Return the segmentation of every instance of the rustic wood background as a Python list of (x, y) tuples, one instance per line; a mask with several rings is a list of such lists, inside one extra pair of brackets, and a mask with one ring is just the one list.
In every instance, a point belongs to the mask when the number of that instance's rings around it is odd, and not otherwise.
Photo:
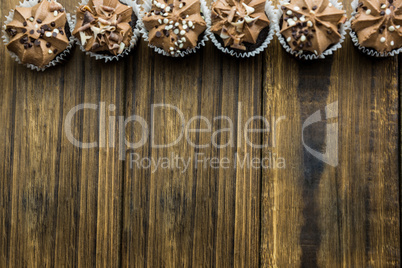
[[(0, 267), (210, 267), (397, 267), (401, 265), (400, 242), (400, 130), (401, 124), (400, 93), (400, 58), (372, 59), (357, 52), (348, 37), (342, 49), (326, 60), (307, 62), (294, 59), (282, 49), (276, 39), (263, 54), (252, 59), (238, 60), (222, 54), (211, 43), (195, 55), (182, 59), (172, 59), (157, 55), (142, 41), (131, 55), (118, 63), (103, 64), (86, 57), (76, 48), (67, 63), (42, 73), (32, 72), (12, 61), (2, 43), (0, 47), (0, 108)], [(184, 175), (178, 170), (160, 170), (153, 174), (148, 170), (131, 169), (128, 162), (119, 161), (117, 149), (78, 149), (68, 141), (64, 131), (64, 121), (69, 110), (79, 104), (100, 102), (117, 105), (116, 111), (106, 115), (140, 115), (149, 122), (151, 103), (166, 103), (179, 107), (187, 119), (200, 114), (211, 120), (214, 116), (225, 115), (244, 123), (252, 115), (288, 117), (277, 128), (277, 147), (269, 149), (286, 159), (287, 168), (282, 170), (218, 169), (189, 169)], [(301, 143), (301, 127), (306, 117), (335, 101), (339, 101), (339, 166), (335, 168), (320, 162), (306, 152)], [(152, 149), (149, 145), (135, 151), (143, 156), (169, 156), (172, 152), (187, 158), (201, 152), (210, 157), (232, 157), (236, 152), (240, 155), (267, 156), (268, 150), (250, 149), (239, 137), (234, 138), (238, 148), (211, 148), (195, 150), (184, 141), (169, 149)], [(99, 114), (87, 109), (74, 119), (73, 134), (84, 141), (99, 140)], [(168, 113), (157, 120), (155, 132), (156, 142), (165, 142), (181, 129), (180, 121)], [(307, 142), (324, 150), (323, 133), (315, 128), (305, 132)], [(0, 14), (2, 18), (18, 4), (18, 0), (1, 0)], [(127, 139), (134, 141), (142, 135), (139, 128), (127, 129)], [(272, 143), (270, 134), (253, 135), (253, 142)], [(192, 134), (191, 138), (201, 144), (209, 142), (210, 135)], [(60, 0), (71, 13), (77, 1)], [(221, 145), (231, 137), (222, 134)], [(344, 3), (350, 15), (350, 0)], [(214, 123), (213, 131), (224, 127)], [(242, 114), (237, 114), (240, 101)]]

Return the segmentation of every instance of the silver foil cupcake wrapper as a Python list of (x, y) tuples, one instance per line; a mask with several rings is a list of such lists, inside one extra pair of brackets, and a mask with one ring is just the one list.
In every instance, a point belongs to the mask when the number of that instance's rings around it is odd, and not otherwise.
[[(73, 35), (70, 35), (69, 39), (69, 43), (66, 49), (61, 53), (56, 56), (50, 63), (43, 67), (39, 67), (35, 65), (31, 64), (24, 64), (20, 59), (17, 54), (13, 52), (8, 50), (11, 57), (13, 59), (18, 63), (25, 66), (30, 69), (36, 71), (44, 71), (48, 68), (53, 67), (63, 62), (63, 61), (70, 52), (72, 47), (74, 43)], [(11, 10), (6, 18), (6, 20), (3, 25), (2, 34), (2, 38), (5, 45), (8, 45), (10, 41), (10, 37), (6, 32), (6, 25), (10, 23), (14, 18), (14, 14), (15, 10)], [(39, 3), (39, 0), (35, 1), (26, 0), (20, 4), (16, 7), (32, 7)], [(70, 14), (66, 12), (67, 21), (71, 20)], [(71, 33), (71, 27), (70, 30)]]
[(207, 27), (205, 31), (202, 35), (202, 39), (198, 41), (197, 46), (193, 48), (181, 51), (172, 55), (168, 52), (161, 48), (159, 48), (149, 43), (149, 37), (148, 30), (146, 29), (142, 19), (146, 14), (148, 12), (152, 9), (152, 0), (145, 0), (143, 5), (143, 9), (140, 13), (140, 17), (139, 28), (144, 40), (148, 42), (148, 46), (154, 49), (155, 52), (162, 55), (170, 57), (184, 57), (192, 53), (196, 53), (197, 50), (204, 46), (209, 39), (207, 38), (210, 34), (209, 29), (210, 29), (211, 21), (210, 12), (205, 1), (206, 0), (200, 0), (201, 7), (201, 11), (204, 17)]
[(276, 13), (273, 6), (271, 1), (266, 1), (265, 10), (266, 15), (267, 15), (270, 22), (268, 35), (267, 37), (259, 47), (252, 51), (248, 52), (241, 52), (235, 51), (229, 47), (224, 47), (221, 43), (216, 37), (214, 33), (210, 31), (210, 38), (214, 45), (221, 51), (226, 54), (228, 54), (237, 58), (246, 58), (253, 57), (259, 54), (265, 50), (274, 38), (276, 26), (274, 25), (275, 21), (275, 17)]
[[(346, 32), (349, 28), (349, 23), (345, 23), (341, 25), (340, 30), (341, 38), (339, 42), (331, 46), (320, 55), (312, 54), (305, 54), (294, 50), (290, 47), (285, 39), (280, 32), (281, 31), (280, 26), (281, 20), (283, 13), (281, 7), (283, 5), (289, 3), (289, 1), (280, 1), (280, 5), (278, 5), (277, 12), (275, 16), (275, 20), (276, 34), (283, 48), (289, 53), (300, 59), (309, 60), (323, 59), (327, 56), (331, 55), (337, 50), (341, 48), (346, 36)], [(335, 7), (340, 10), (343, 10), (343, 5), (335, 0), (328, 1)]]
[[(374, 49), (370, 48), (367, 48), (361, 45), (360, 44), (356, 33), (351, 29), (349, 33), (349, 34), (354, 45), (362, 52), (367, 55), (375, 57), (391, 57), (399, 54), (402, 50), (402, 48), (395, 49), (389, 52), (382, 52), (384, 53), (379, 52)], [(351, 24), (354, 19), (357, 12), (355, 11), (358, 6), (359, 2), (359, 0), (354, 0), (351, 4), (353, 12), (352, 11), (352, 16), (348, 22), (348, 24), (351, 28)]]
[[(140, 35), (138, 28), (139, 23), (140, 19), (140, 7), (135, 0), (118, 0), (122, 3), (132, 8), (136, 17), (137, 17), (137, 21), (135, 26), (133, 30), (133, 35), (130, 41), (130, 45), (124, 49), (122, 53), (116, 56), (106, 55), (93, 52), (85, 50), (81, 43), (79, 39), (73, 36), (73, 39), (75, 42), (85, 54), (97, 60), (102, 60), (106, 62), (113, 61), (117, 61), (126, 56), (130, 53), (137, 43)], [(73, 32), (75, 28), (77, 20), (76, 14), (75, 13), (69, 21), (71, 32)], [(90, 0), (82, 0), (79, 4), (79, 6), (86, 5)]]

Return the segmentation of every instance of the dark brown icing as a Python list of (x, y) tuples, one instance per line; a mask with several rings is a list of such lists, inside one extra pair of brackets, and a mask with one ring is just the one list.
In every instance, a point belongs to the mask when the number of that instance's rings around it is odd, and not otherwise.
[(130, 44), (133, 33), (131, 23), (133, 11), (131, 7), (123, 4), (116, 0), (89, 0), (88, 4), (80, 6), (77, 11), (77, 23), (73, 34), (81, 43), (85, 50), (97, 53), (106, 52), (115, 55), (121, 54)]
[(212, 24), (211, 31), (220, 36), (223, 41), (225, 47), (229, 47), (241, 50), (246, 50), (246, 47), (243, 42), (255, 44), (261, 31), (265, 28), (269, 26), (270, 22), (265, 12), (265, 8), (266, 0), (218, 0), (212, 4)]
[(64, 51), (68, 47), (69, 41), (66, 35), (65, 30), (67, 19), (65, 11), (62, 5), (53, 0), (49, 1), (45, 0), (32, 7), (17, 7), (14, 13), (14, 17), (12, 21), (6, 25), (6, 31), (10, 37), (10, 41), (7, 48), (18, 56), (21, 62), (25, 64), (32, 64), (39, 67), (43, 67), (50, 63), (56, 56)]
[(340, 27), (346, 20), (345, 11), (337, 9), (327, 0), (291, 0), (290, 3), (282, 6), (283, 13), (280, 32), (293, 51), (309, 52), (320, 55), (332, 45), (338, 43), (341, 39)]
[(151, 10), (144, 16), (143, 20), (145, 27), (149, 33), (149, 42), (156, 47), (160, 48), (173, 55), (185, 50), (195, 48), (197, 45), (199, 37), (206, 29), (206, 23), (204, 19), (201, 15), (201, 5), (199, 0), (167, 0), (165, 1), (154, 1)]
[(358, 5), (357, 9), (357, 13), (351, 23), (352, 30), (356, 33), (360, 44), (361, 45), (368, 48), (372, 48), (382, 53), (389, 52), (402, 46), (402, 31), (401, 27), (402, 23), (402, 1), (398, 0), (385, 0), (381, 1), (375, 0), (361, 0)]

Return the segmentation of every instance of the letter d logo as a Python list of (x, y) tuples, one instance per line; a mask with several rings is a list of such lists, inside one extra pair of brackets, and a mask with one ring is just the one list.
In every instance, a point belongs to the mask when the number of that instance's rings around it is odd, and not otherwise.
[[(330, 123), (332, 124), (327, 123), (326, 130), (326, 136), (325, 140), (326, 144), (326, 153), (321, 153), (311, 148), (305, 144), (304, 137), (304, 129), (309, 126), (317, 122), (322, 121), (320, 109), (313, 114), (309, 117), (307, 119), (304, 123), (302, 129), (302, 141), (304, 146), (308, 152), (318, 159), (334, 167), (338, 166), (338, 123)], [(327, 120), (331, 118), (338, 118), (338, 101), (326, 106), (325, 111)]]

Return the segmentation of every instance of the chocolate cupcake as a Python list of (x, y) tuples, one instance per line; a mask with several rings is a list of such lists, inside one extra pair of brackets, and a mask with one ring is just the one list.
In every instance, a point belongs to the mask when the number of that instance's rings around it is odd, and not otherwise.
[(196, 0), (149, 0), (144, 5), (144, 11), (142, 19), (141, 31), (145, 39), (149, 42), (149, 46), (155, 49), (155, 51), (166, 56), (181, 57), (193, 52), (197, 49), (204, 45), (207, 40), (207, 29), (209, 14), (204, 1)]
[[(212, 19), (211, 34), (211, 39), (218, 49), (233, 56), (240, 57), (248, 57), (257, 55), (265, 49), (273, 38), (274, 32), (274, 27), (270, 27), (274, 12), (270, 2), (263, 0), (218, 0), (212, 3), (211, 21)], [(272, 16), (270, 21), (268, 16)]]
[(397, 54), (401, 51), (402, 43), (402, 31), (401, 27), (402, 23), (402, 0), (386, 0), (382, 1), (372, 0), (357, 0), (352, 3), (352, 6), (355, 11), (352, 15), (351, 22), (351, 30), (350, 34), (355, 45), (366, 54), (379, 57), (393, 56)]
[(49, 1), (45, 0), (41, 1), (26, 1), (19, 6), (8, 15), (5, 24), (5, 29), (3, 32), (3, 40), (12, 57), (18, 62), (33, 70), (42, 71), (49, 67), (58, 64), (67, 55), (72, 45), (72, 40), (69, 39), (70, 35), (67, 20), (67, 15), (63, 6), (54, 0)]
[(289, 2), (282, 2), (277, 16), (279, 29), (278, 28), (277, 35), (283, 47), (290, 53), (300, 58), (309, 59), (325, 58), (325, 56), (330, 55), (336, 50), (340, 48), (342, 43), (345, 39), (346, 29), (345, 23), (347, 18), (341, 4), (335, 1), (323, 0), (324, 1), (312, 0), (292, 0)]
[(74, 21), (74, 28), (73, 35), (80, 46), (82, 51), (93, 57), (107, 61), (116, 60), (128, 54), (135, 45), (138, 38), (138, 31), (136, 28), (137, 19), (139, 14), (139, 9), (135, 1), (124, 0), (83, 0), (77, 9)]

